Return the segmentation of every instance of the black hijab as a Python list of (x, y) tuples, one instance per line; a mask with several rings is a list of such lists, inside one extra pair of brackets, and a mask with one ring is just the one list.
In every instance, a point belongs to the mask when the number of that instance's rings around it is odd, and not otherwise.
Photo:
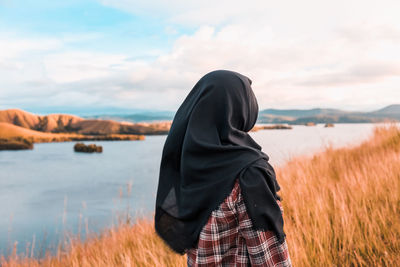
[(283, 242), (285, 235), (283, 231), (283, 219), (279, 206), (275, 200), (280, 198), (276, 193), (280, 189), (276, 179), (274, 169), (268, 162), (269, 158), (247, 132), (253, 128), (258, 116), (258, 104), (251, 87), (251, 80), (245, 76), (235, 72), (224, 70), (218, 70), (207, 74), (199, 80), (178, 109), (175, 115), (163, 149), (159, 177), (155, 214), (155, 229), (159, 236), (176, 252), (183, 254), (187, 249), (195, 247), (201, 230), (206, 223), (212, 211), (216, 209), (230, 193), (234, 185), (235, 179), (238, 177), (246, 208), (256, 230), (271, 230), (275, 232), (279, 241)]

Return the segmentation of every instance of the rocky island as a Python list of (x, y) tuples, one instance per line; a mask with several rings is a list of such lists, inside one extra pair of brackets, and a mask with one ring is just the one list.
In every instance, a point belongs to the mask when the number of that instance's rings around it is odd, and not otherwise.
[(102, 146), (98, 146), (94, 144), (85, 145), (84, 143), (76, 143), (74, 146), (74, 151), (77, 152), (82, 152), (91, 153), (95, 152), (100, 153), (103, 151)]
[(292, 126), (281, 124), (277, 124), (273, 125), (255, 125), (250, 131), (254, 132), (260, 130), (267, 130), (282, 129), (289, 130), (287, 129), (292, 129)]

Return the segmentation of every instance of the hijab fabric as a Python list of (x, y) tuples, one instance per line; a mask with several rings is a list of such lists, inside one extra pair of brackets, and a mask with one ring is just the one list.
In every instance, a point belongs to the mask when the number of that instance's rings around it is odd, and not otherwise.
[(273, 167), (268, 163), (269, 158), (247, 132), (252, 129), (256, 122), (258, 114), (258, 104), (251, 87), (251, 80), (245, 76), (235, 72), (224, 70), (217, 70), (207, 74), (198, 81), (182, 103), (175, 115), (162, 152), (155, 211), (155, 228), (158, 235), (177, 253), (184, 254), (186, 250), (195, 247), (200, 233), (212, 212), (218, 207), (229, 194), (233, 188), (235, 180), (238, 177), (246, 208), (256, 230), (270, 230), (275, 232), (280, 242), (284, 242), (283, 220), (280, 208), (276, 201), (279, 197), (276, 193), (280, 189), (276, 179)]

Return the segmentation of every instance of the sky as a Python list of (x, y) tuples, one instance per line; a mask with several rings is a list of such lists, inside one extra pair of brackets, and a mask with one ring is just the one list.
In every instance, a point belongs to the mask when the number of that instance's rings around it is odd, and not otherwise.
[(176, 110), (197, 81), (205, 74), (216, 69), (226, 69), (240, 72), (250, 78), (260, 109), (271, 108), (285, 109), (296, 108), (334, 108), (366, 111), (378, 109), (391, 104), (400, 103), (400, 1), (344, 0), (326, 1), (314, 0), (292, 1), (249, 0), (245, 1), (227, 0), (212, 1), (150, 0), (146, 1), (128, 0), (76, 0), (62, 1), (40, 0), (0, 0), (0, 109), (17, 108), (39, 113), (108, 113), (129, 112), (133, 110)]

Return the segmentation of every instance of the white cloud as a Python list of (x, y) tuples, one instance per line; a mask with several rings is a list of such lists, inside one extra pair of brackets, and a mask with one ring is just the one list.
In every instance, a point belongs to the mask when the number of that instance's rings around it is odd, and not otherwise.
[[(160, 56), (155, 62), (148, 62), (145, 71), (138, 70), (141, 74), (141, 87), (147, 86), (157, 88), (161, 92), (168, 92), (168, 88), (174, 81), (181, 81), (175, 85), (177, 89), (183, 89), (182, 94), (185, 95), (202, 75), (214, 69), (233, 69), (249, 76), (253, 81), (253, 88), (258, 98), (261, 107), (269, 107), (324, 106), (332, 106), (348, 108), (361, 108), (365, 105), (377, 107), (391, 103), (396, 99), (400, 99), (400, 94), (397, 90), (399, 83), (395, 78), (400, 74), (399, 70), (400, 66), (399, 61), (393, 60), (400, 55), (395, 48), (399, 45), (399, 41), (388, 39), (343, 40), (344, 37), (337, 33), (325, 39), (312, 42), (306, 39), (286, 40), (266, 27), (262, 28), (250, 28), (243, 24), (231, 25), (217, 29), (207, 26), (201, 27), (193, 35), (178, 37), (172, 50), (167, 54)], [(374, 35), (379, 35), (379, 27), (371, 27), (367, 33)], [(183, 98), (179, 98), (172, 103), (176, 107)], [(382, 46), (390, 47), (390, 51), (381, 49)], [(370, 102), (371, 95), (375, 95), (374, 102)], [(391, 59), (387, 58), (388, 53), (392, 54)]]
[(312, 0), (294, 1), (284, 0), (280, 1), (266, 0), (249, 0), (245, 2), (236, 0), (224, 0), (216, 1), (210, 0), (196, 1), (174, 0), (167, 1), (159, 0), (146, 1), (132, 0), (99, 0), (100, 3), (127, 11), (136, 14), (155, 17), (163, 19), (167, 22), (193, 26), (218, 25), (249, 21), (256, 21), (263, 22), (280, 31), (303, 34), (308, 28), (310, 33), (318, 29), (325, 31), (334, 28), (341, 24), (346, 25), (358, 23), (378, 22), (389, 25), (394, 23), (399, 24), (398, 12), (400, 5), (398, 0), (384, 0), (380, 1), (368, 0), (344, 0), (328, 1)]
[(393, 76), (400, 76), (400, 63), (396, 62), (389, 63), (387, 62), (363, 62), (350, 68), (340, 72), (332, 72), (309, 77), (306, 81), (299, 82), (299, 85), (304, 86), (314, 86), (325, 87), (347, 85), (364, 84), (368, 84), (382, 81), (386, 78), (389, 78)]
[(250, 77), (261, 108), (288, 108), (321, 106), (357, 109), (376, 108), (395, 102), (400, 98), (399, 82), (400, 68), (400, 19), (397, 13), (400, 7), (400, 1), (315, 1), (225, 1), (153, 1), (147, 2), (132, 0), (112, 1), (104, 0), (102, 3), (137, 14), (161, 18), (165, 23), (165, 30), (175, 35), (174, 25), (195, 27), (195, 32), (177, 37), (169, 51), (158, 50), (153, 57), (143, 58), (117, 52), (101, 52), (66, 48), (65, 43), (88, 38), (96, 38), (96, 35), (81, 36), (68, 35), (60, 39), (29, 40), (25, 38), (18, 39), (4, 38), (0, 44), (0, 69), (6, 69), (7, 77), (0, 77), (0, 82), (10, 89), (0, 89), (0, 97), (19, 98), (23, 101), (22, 94), (30, 101), (40, 95), (37, 101), (46, 101), (50, 98), (54, 103), (75, 104), (81, 100), (83, 104), (110, 105), (125, 107), (176, 109), (197, 80), (206, 73), (215, 69), (230, 69), (238, 71)]
[(51, 54), (44, 57), (44, 64), (48, 78), (58, 83), (65, 83), (88, 79), (92, 79), (101, 78), (117, 72), (122, 71), (127, 68), (128, 63), (125, 60), (126, 56), (124, 55), (100, 53), (77, 51), (66, 51), (61, 53)]

